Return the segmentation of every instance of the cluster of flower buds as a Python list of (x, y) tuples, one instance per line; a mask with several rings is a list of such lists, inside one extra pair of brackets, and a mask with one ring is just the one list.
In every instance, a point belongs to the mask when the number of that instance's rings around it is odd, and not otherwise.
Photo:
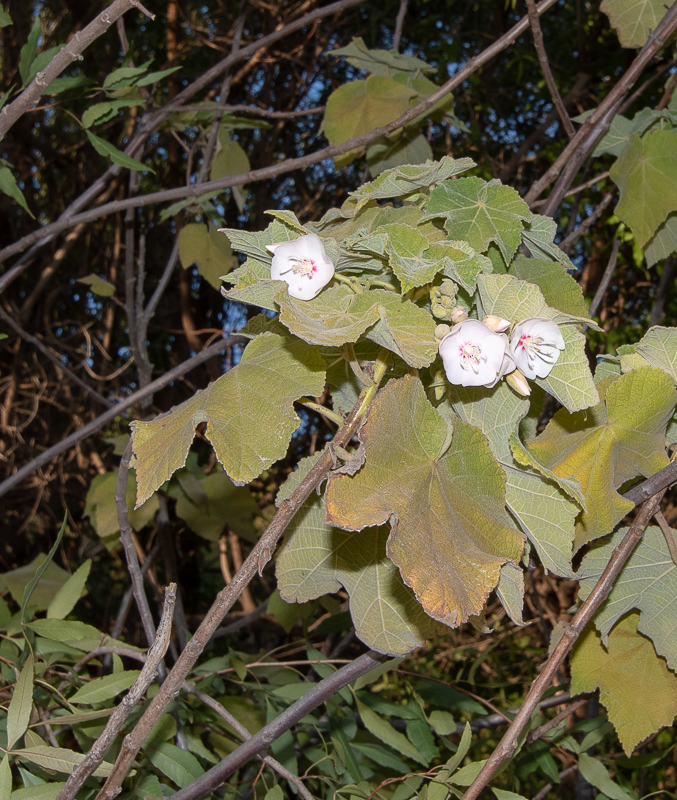
[(327, 255), (321, 240), (316, 234), (308, 234), (288, 242), (271, 244), (266, 247), (273, 255), (271, 267), (271, 278), (285, 281), (288, 285), (289, 296), (303, 300), (310, 300), (316, 297), (319, 293), (332, 279), (335, 271), (334, 265)]
[(457, 307), (456, 295), (458, 291), (458, 287), (452, 280), (444, 279), (440, 286), (433, 286), (430, 291), (431, 311), (434, 317), (444, 322), (449, 322), (453, 321), (452, 316)]
[(468, 319), (457, 324), (441, 340), (439, 350), (447, 377), (450, 383), (466, 387), (475, 386), (493, 387), (506, 374), (509, 385), (523, 396), (528, 396), (531, 391), (526, 379), (543, 378), (549, 374), (565, 346), (561, 331), (554, 321), (543, 318), (532, 318), (524, 320), (514, 326), (510, 340), (504, 332), (510, 327), (510, 321), (489, 314), (483, 321)]

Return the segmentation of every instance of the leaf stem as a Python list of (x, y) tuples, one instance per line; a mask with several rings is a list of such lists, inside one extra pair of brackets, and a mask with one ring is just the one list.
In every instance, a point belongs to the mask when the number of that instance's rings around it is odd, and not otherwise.
[(372, 385), (373, 381), (369, 378), (363, 370), (356, 355), (353, 343), (344, 343), (344, 351), (346, 355), (346, 358), (354, 374), (362, 386), (365, 387)]
[(297, 400), (297, 402), (305, 407), (318, 413), (340, 427), (344, 421), (340, 414), (323, 406), (307, 397), (302, 397)]

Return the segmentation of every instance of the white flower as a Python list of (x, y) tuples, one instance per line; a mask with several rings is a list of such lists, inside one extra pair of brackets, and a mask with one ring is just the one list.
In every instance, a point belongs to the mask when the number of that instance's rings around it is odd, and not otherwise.
[(286, 281), (289, 295), (300, 300), (310, 300), (317, 296), (321, 289), (330, 282), (334, 274), (334, 265), (327, 255), (320, 239), (316, 234), (308, 234), (289, 242), (268, 245), (267, 249), (273, 254), (271, 269), (271, 279)]
[(506, 334), (496, 334), (478, 320), (470, 319), (456, 325), (440, 344), (439, 350), (447, 377), (450, 383), (463, 386), (482, 386), (493, 387), (501, 377), (515, 368), (515, 364), (508, 350), (508, 340)]
[(510, 350), (518, 367), (525, 377), (531, 380), (537, 378), (545, 378), (551, 371), (565, 345), (563, 337), (557, 324), (551, 320), (543, 318), (531, 318), (516, 324), (511, 335)]

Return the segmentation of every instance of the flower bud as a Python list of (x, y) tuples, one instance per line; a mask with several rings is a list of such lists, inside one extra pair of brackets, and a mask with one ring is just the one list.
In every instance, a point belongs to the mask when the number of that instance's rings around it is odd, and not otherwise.
[(464, 322), (468, 319), (468, 313), (463, 307), (457, 306), (451, 314), (451, 319), (452, 323), (456, 324)]
[(436, 326), (434, 334), (436, 339), (438, 343), (442, 341), (447, 334), (450, 333), (451, 329), (449, 325), (444, 324), (440, 324)]
[(484, 317), (483, 322), (489, 329), (495, 332), (500, 333), (506, 330), (510, 325), (510, 321), (492, 314)]
[(518, 370), (516, 369), (506, 376), (506, 382), (519, 394), (524, 397), (528, 397), (531, 393), (531, 389), (524, 375)]

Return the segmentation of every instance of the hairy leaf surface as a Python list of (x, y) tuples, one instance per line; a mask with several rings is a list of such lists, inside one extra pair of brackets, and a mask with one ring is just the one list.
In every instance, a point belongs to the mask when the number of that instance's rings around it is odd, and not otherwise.
[(430, 405), (420, 382), (411, 375), (390, 383), (379, 394), (359, 435), (366, 452), (366, 463), (355, 476), (332, 475), (326, 493), (328, 522), (349, 530), (358, 530), (387, 522), (393, 514), (397, 518), (388, 541), (388, 553), (429, 615), (454, 627), (481, 611), (488, 596), (498, 583), (501, 564), (519, 559), (524, 539), (511, 525), (505, 510), (505, 478), (480, 431), (459, 420), (455, 422), (449, 447), (450, 429), (444, 418)]
[(149, 422), (137, 421), (132, 424), (137, 484), (137, 504), (141, 504), (177, 470), (184, 465), (198, 424), (207, 422), (205, 435), (212, 444), (217, 457), (232, 480), (237, 483), (249, 482), (285, 453), (291, 436), (300, 422), (291, 405), (302, 394), (319, 395), (323, 391), (325, 376), (324, 362), (319, 351), (298, 340), (288, 340), (274, 334), (264, 333), (248, 345), (239, 364), (207, 388), (168, 413)]

